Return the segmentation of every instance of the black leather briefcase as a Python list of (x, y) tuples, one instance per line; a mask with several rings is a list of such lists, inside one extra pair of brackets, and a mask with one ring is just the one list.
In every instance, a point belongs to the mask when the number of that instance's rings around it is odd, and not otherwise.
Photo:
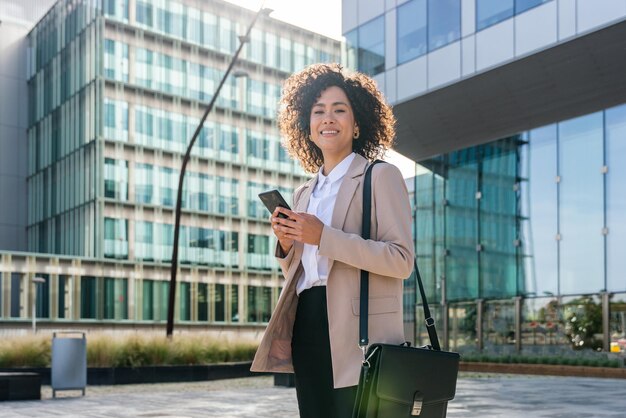
[[(414, 273), (421, 297), (430, 343), (427, 347), (410, 347), (408, 343), (403, 345), (373, 344), (368, 347), (368, 319), (369, 273), (361, 270), (360, 297), (359, 346), (364, 350), (364, 355), (353, 413), (353, 418), (396, 418), (417, 416), (424, 418), (446, 418), (447, 404), (455, 395), (460, 357), (458, 353), (442, 351), (439, 344), (434, 321), (430, 313), (417, 263), (414, 261)], [(362, 236), (365, 240), (370, 238), (371, 190), (371, 169), (376, 162), (366, 170), (363, 194), (363, 213)]]

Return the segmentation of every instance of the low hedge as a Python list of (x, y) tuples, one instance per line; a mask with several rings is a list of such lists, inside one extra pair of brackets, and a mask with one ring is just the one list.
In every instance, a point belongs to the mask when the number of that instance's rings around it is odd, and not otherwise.
[[(248, 341), (237, 341), (219, 340), (202, 335), (186, 334), (175, 335), (171, 340), (164, 337), (147, 334), (117, 335), (116, 334), (87, 334), (87, 367), (133, 367), (157, 365), (193, 365), (252, 360), (257, 347), (256, 343)], [(0, 340), (0, 368), (24, 367), (50, 367), (51, 355), (51, 336), (38, 335), (34, 336), (6, 337)]]
[(615, 359), (601, 358), (570, 357), (566, 356), (530, 356), (518, 355), (498, 356), (483, 354), (461, 355), (461, 361), (470, 362), (500, 363), (511, 364), (534, 364), (557, 365), (583, 366), (592, 367), (601, 367), (618, 368), (622, 366), (620, 361)]

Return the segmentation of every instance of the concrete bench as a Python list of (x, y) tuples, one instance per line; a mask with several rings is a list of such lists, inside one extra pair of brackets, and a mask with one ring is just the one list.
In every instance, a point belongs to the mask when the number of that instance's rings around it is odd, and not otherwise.
[(21, 372), (0, 372), (0, 401), (29, 400), (37, 400), (41, 399), (41, 379), (40, 375), (36, 373)]

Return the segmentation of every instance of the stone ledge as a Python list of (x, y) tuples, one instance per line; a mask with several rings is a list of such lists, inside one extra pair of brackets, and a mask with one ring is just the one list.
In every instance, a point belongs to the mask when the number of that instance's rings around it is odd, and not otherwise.
[(534, 364), (504, 363), (460, 362), (460, 371), (477, 372), (518, 374), (543, 375), (581, 377), (614, 378), (626, 379), (626, 368), (589, 367), (585, 366), (552, 365)]

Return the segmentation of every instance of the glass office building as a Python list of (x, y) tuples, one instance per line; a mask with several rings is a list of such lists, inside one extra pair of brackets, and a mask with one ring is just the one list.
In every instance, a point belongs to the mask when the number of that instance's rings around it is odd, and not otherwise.
[[(386, 94), (398, 118), (398, 150), (417, 161), (415, 177), (407, 180), (414, 210), (416, 253), (443, 342), (449, 349), (462, 352), (563, 354), (579, 347), (606, 351), (626, 348), (626, 263), (622, 254), (626, 245), (626, 163), (626, 91), (619, 88), (625, 64), (621, 59), (617, 64), (598, 55), (592, 66), (584, 51), (589, 48), (614, 55), (623, 48), (623, 38), (615, 33), (626, 29), (626, 5), (619, 2), (577, 0), (570, 3), (555, 1), (427, 0), (389, 1), (374, 5), (364, 0), (344, 0), (345, 61), (350, 66), (373, 75)], [(418, 308), (417, 338), (426, 344), (427, 336)], [(405, 309), (411, 311), (413, 285), (406, 288)], [(588, 91), (577, 90), (583, 81)]]
[[(34, 291), (38, 292), (38, 316), (55, 321), (127, 321), (130, 327), (163, 321), (166, 316), (176, 194), (183, 154), (243, 35), (255, 13), (219, 0), (115, 0), (89, 1), (61, 0), (36, 24), (28, 36), (28, 253), (3, 253), (1, 310), (3, 319), (29, 318), (28, 305)], [(190, 325), (217, 324), (234, 330), (251, 323), (253, 331), (267, 321), (280, 289), (280, 272), (273, 258), (274, 239), (269, 229), (268, 214), (256, 196), (259, 192), (277, 187), (289, 201), (294, 189), (308, 177), (282, 148), (275, 120), (282, 79), (313, 62), (339, 61), (340, 42), (267, 17), (259, 18), (250, 38), (198, 137), (185, 178), (179, 254), (180, 271), (176, 317)], [(46, 283), (35, 286), (31, 282), (33, 276), (46, 277)]]

